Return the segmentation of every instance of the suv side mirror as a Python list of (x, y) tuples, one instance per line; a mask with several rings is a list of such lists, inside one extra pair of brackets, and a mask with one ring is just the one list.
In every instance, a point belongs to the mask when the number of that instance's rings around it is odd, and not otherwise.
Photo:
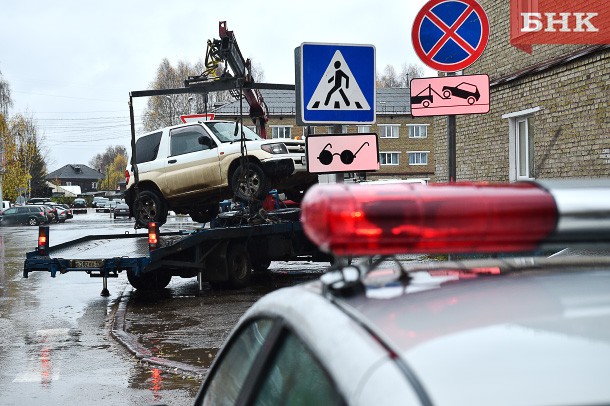
[(212, 139), (208, 136), (204, 135), (202, 135), (198, 137), (198, 143), (202, 145), (208, 147), (206, 148), (210, 149), (214, 147)]

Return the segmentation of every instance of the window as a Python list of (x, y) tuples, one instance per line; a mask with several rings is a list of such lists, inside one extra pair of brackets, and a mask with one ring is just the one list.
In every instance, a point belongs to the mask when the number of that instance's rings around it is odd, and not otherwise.
[(418, 151), (416, 152), (410, 152), (408, 153), (409, 159), (409, 165), (427, 165), (428, 163), (428, 156), (429, 152)]
[(427, 131), (428, 125), (407, 125), (409, 134), (409, 138), (427, 138)]
[[(329, 134), (334, 134), (337, 132), (335, 131), (334, 130), (334, 126), (327, 126), (326, 129), (326, 133)], [(347, 131), (347, 127), (346, 125), (342, 125), (339, 133), (346, 133)]]
[(92, 182), (91, 188), (93, 189), (97, 189), (98, 184), (96, 183), (98, 182)]
[(359, 125), (358, 127), (357, 125), (357, 132), (360, 133), (370, 133), (370, 126), (363, 126)]
[(534, 179), (534, 149), (533, 151), (534, 143), (533, 138), (534, 134), (533, 127), (533, 118), (527, 117), (516, 120), (516, 159), (517, 179)]
[(70, 181), (66, 181), (66, 186), (72, 186), (72, 182)]
[(534, 179), (536, 176), (534, 142), (534, 134), (535, 122), (534, 113), (542, 109), (539, 106), (534, 108), (525, 110), (504, 115), (501, 117), (509, 120), (509, 181)]
[(170, 155), (173, 156), (181, 155), (206, 149), (210, 148), (199, 143), (199, 137), (204, 135), (203, 130), (200, 126), (190, 126), (171, 131), (170, 146)]
[(394, 125), (380, 124), (379, 127), (380, 134), (380, 138), (399, 138), (399, 131), (400, 125)]
[(380, 158), (380, 165), (399, 165), (399, 159), (400, 153), (398, 152), (381, 152), (379, 156)]
[(292, 127), (288, 126), (273, 126), (271, 127), (272, 131), (272, 138), (288, 139), (292, 138), (291, 133)]
[(156, 159), (162, 134), (162, 132), (156, 132), (151, 134), (146, 135), (140, 138), (136, 142), (136, 164), (153, 161)]
[(273, 325), (272, 321), (268, 319), (262, 319), (254, 321), (246, 326), (231, 344), (227, 352), (225, 352), (216, 369), (212, 372), (214, 375), (210, 381), (202, 404), (211, 405), (232, 405), (236, 403), (241, 389), (260, 350)]
[(294, 334), (287, 333), (268, 368), (263, 374), (262, 383), (255, 394), (254, 405), (341, 405), (345, 403), (337, 391), (332, 381), (319, 363), (310, 352)]
[[(308, 127), (303, 127), (303, 138), (307, 137), (308, 133)], [(311, 135), (317, 134), (316, 133), (316, 127), (312, 126), (311, 127)]]

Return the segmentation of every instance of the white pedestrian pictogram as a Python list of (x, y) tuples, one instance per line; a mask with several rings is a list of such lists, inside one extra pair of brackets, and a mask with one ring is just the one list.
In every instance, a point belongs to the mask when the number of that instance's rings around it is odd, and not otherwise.
[(370, 110), (370, 107), (341, 52), (337, 50), (334, 55), (318, 84), (307, 106), (307, 110)]

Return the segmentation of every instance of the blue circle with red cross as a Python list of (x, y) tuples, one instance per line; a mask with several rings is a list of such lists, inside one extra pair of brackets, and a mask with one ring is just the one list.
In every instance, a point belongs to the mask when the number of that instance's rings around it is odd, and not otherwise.
[(454, 72), (468, 67), (480, 57), (487, 45), (489, 34), (489, 25), (487, 17), (482, 7), (474, 0), (430, 0), (420, 11), (416, 17), (412, 31), (412, 38), (414, 49), (422, 61), (431, 68), (446, 72)]

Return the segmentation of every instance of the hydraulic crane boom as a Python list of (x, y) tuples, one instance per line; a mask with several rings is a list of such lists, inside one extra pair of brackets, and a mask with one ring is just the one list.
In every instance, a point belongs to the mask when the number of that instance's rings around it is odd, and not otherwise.
[[(247, 86), (254, 83), (251, 71), (251, 63), (250, 59), (245, 59), (242, 55), (233, 32), (227, 29), (226, 21), (219, 22), (219, 35), (220, 39), (208, 40), (205, 63), (206, 69), (201, 75), (188, 78), (185, 82), (185, 86), (195, 86), (200, 83), (216, 78), (220, 79), (230, 77), (239, 79), (242, 87), (230, 92), (234, 97), (239, 98), (241, 91), (249, 106), (249, 115), (256, 126), (257, 132), (262, 138), (266, 138), (267, 109), (260, 91)], [(219, 72), (221, 66), (221, 62), (225, 64), (223, 72)]]

